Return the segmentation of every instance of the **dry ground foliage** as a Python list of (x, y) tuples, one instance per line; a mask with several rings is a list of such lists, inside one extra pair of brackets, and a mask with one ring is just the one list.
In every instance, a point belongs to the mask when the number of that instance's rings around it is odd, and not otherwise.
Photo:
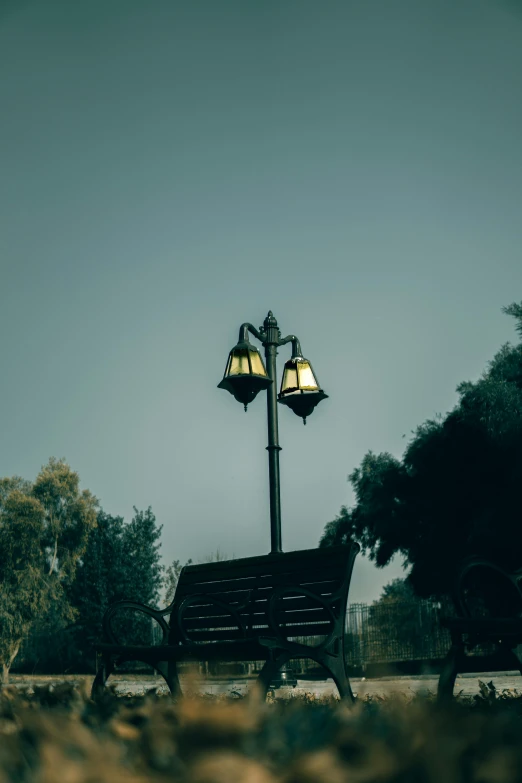
[(522, 697), (515, 692), (498, 693), (491, 685), (481, 684), (481, 691), (472, 699), (457, 698), (450, 708), (440, 709), (431, 697), (364, 698), (351, 709), (333, 699), (316, 699), (310, 696), (260, 701), (255, 693), (245, 698), (188, 696), (177, 703), (156, 693), (131, 697), (116, 696), (110, 689), (97, 705), (89, 699), (86, 684), (63, 683), (36, 687), (35, 693), (7, 686), (0, 693), (0, 783), (137, 783), (171, 781), (183, 783), (345, 783), (452, 783), (507, 783), (522, 780)]

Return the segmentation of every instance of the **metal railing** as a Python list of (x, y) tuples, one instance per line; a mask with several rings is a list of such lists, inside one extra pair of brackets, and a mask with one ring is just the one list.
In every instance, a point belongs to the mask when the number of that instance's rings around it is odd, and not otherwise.
[[(441, 624), (441, 617), (454, 614), (452, 606), (421, 599), (409, 602), (378, 602), (373, 604), (355, 603), (348, 606), (346, 621), (346, 658), (349, 666), (364, 667), (368, 664), (407, 661), (443, 659), (450, 646), (449, 632)], [(38, 667), (37, 657), (33, 649), (35, 638), (25, 641), (15, 667), (26, 665)], [(159, 626), (153, 620), (140, 630), (140, 643), (160, 644), (162, 635)], [(295, 640), (314, 646), (321, 641), (320, 637), (300, 637), (296, 635)], [(316, 666), (312, 661), (305, 659), (294, 662), (303, 672)], [(253, 661), (244, 663), (245, 671), (257, 670), (262, 663)]]
[(368, 604), (361, 603), (351, 604), (348, 608), (346, 626), (346, 641), (347, 663), (356, 666), (377, 662), (408, 661), (444, 658), (452, 642), (449, 633), (441, 624), (441, 617), (453, 613), (451, 608), (428, 600), (418, 600), (409, 602), (396, 602)]

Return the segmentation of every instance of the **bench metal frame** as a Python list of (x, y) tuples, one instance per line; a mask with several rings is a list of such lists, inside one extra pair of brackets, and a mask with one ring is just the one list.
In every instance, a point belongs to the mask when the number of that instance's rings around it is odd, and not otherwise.
[[(354, 701), (347, 672), (345, 650), (345, 626), (348, 594), (355, 558), (360, 549), (359, 543), (354, 544), (284, 553), (273, 553), (265, 556), (206, 564), (187, 566), (182, 569), (173, 602), (161, 611), (135, 601), (118, 601), (109, 608), (102, 619), (105, 642), (95, 646), (102, 659), (95, 677), (92, 690), (93, 699), (101, 694), (108, 679), (118, 665), (126, 661), (141, 661), (153, 667), (164, 679), (174, 697), (182, 695), (176, 664), (189, 661), (238, 661), (265, 660), (257, 680), (263, 696), (280, 669), (292, 658), (308, 658), (323, 666), (334, 681), (342, 699)], [(125, 608), (150, 616), (163, 630), (160, 645), (123, 645), (118, 643), (112, 625), (114, 617)], [(296, 637), (315, 637), (318, 641), (316, 645), (296, 641)]]
[[(522, 571), (510, 572), (498, 565), (483, 558), (473, 557), (466, 560), (458, 573), (454, 597), (454, 603), (459, 616), (455, 618), (443, 618), (442, 623), (449, 630), (452, 643), (444, 661), (438, 683), (438, 701), (445, 702), (451, 700), (458, 672), (519, 670), (522, 675), (522, 663), (515, 651), (516, 647), (522, 643)], [(506, 587), (510, 584), (515, 588), (513, 595), (518, 596), (521, 611), (513, 616), (483, 617), (472, 617), (465, 593), (465, 582), (471, 571), (477, 567), (488, 568), (506, 580)], [(496, 649), (493, 654), (483, 655), (470, 655), (473, 649), (484, 643), (493, 643)], [(506, 605), (505, 615), (509, 614)]]

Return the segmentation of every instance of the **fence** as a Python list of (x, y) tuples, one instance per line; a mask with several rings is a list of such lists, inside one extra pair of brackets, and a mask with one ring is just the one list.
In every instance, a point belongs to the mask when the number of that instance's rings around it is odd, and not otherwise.
[[(453, 615), (454, 611), (452, 604), (419, 599), (408, 602), (392, 602), (368, 604), (356, 603), (348, 605), (346, 624), (346, 660), (348, 665), (357, 669), (363, 669), (370, 664), (379, 664), (443, 660), (452, 642), (449, 633), (441, 624), (441, 617)], [(292, 667), (297, 671), (305, 672), (316, 666), (314, 662), (307, 659), (300, 659), (293, 662)], [(295, 637), (296, 641), (318, 644), (319, 638)], [(254, 666), (250, 665), (249, 669), (259, 670), (260, 663)]]
[(427, 600), (419, 600), (408, 602), (396, 602), (369, 604), (360, 603), (348, 605), (346, 632), (347, 663), (354, 666), (362, 666), (376, 662), (408, 661), (432, 659), (442, 659), (450, 648), (451, 640), (448, 632), (441, 624), (441, 617), (452, 613), (450, 607)]
[[(369, 664), (443, 659), (450, 646), (449, 633), (443, 628), (440, 621), (442, 616), (452, 614), (452, 606), (425, 600), (415, 600), (410, 602), (384, 602), (371, 604), (359, 603), (349, 605), (346, 620), (346, 655), (348, 665), (359, 668)], [(51, 654), (49, 637), (43, 637), (38, 646), (36, 637), (25, 643), (16, 663), (16, 669), (38, 671), (43, 667), (36, 648), (46, 648)], [(161, 631), (158, 625), (151, 620), (150, 626), (140, 631), (141, 643), (161, 644)], [(251, 672), (259, 669), (260, 661), (241, 664), (229, 664), (228, 668), (238, 672)], [(304, 659), (295, 662), (296, 668), (304, 672), (315, 666), (314, 662)], [(226, 665), (205, 664), (203, 669), (212, 673), (227, 669)], [(317, 644), (318, 638), (310, 639), (295, 637), (300, 641)], [(62, 670), (62, 665), (57, 657), (55, 664)], [(94, 652), (89, 658), (89, 665), (94, 665), (90, 660), (94, 658)], [(53, 666), (51, 662), (45, 667)]]

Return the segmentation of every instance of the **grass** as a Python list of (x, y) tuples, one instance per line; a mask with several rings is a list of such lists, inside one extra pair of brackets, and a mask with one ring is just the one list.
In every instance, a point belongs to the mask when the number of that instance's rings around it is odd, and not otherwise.
[(509, 783), (522, 780), (522, 697), (515, 691), (496, 691), (492, 683), (482, 683), (475, 697), (457, 698), (449, 708), (441, 709), (430, 696), (365, 697), (350, 709), (333, 697), (318, 698), (308, 695), (259, 701), (255, 692), (245, 698), (188, 696), (177, 703), (152, 692), (145, 696), (118, 697), (109, 689), (97, 705), (88, 698), (87, 683), (36, 684), (33, 692), (23, 688), (6, 687), (0, 693), (0, 783), (134, 783), (178, 781), (182, 783), (431, 783)]

